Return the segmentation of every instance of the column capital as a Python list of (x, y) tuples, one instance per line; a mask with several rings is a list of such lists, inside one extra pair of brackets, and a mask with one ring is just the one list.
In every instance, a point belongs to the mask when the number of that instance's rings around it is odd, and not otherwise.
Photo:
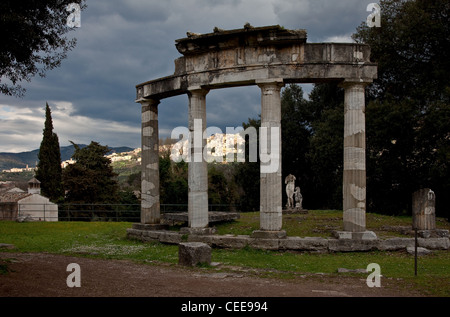
[(259, 86), (261, 88), (272, 85), (272, 86), (276, 86), (282, 88), (284, 85), (283, 79), (281, 78), (272, 78), (270, 79), (259, 79), (255, 80), (255, 84)]
[(187, 88), (188, 92), (188, 94), (192, 95), (193, 94), (198, 94), (206, 96), (209, 92), (209, 89), (204, 88), (200, 86), (191, 86)]
[(361, 86), (364, 88), (373, 82), (372, 80), (368, 81), (363, 80), (363, 79), (352, 78), (349, 78), (345, 79), (337, 85), (342, 88), (348, 88), (354, 86)]
[(144, 98), (140, 98), (134, 101), (137, 103), (139, 103), (143, 106), (148, 106), (153, 105), (155, 106), (159, 104), (160, 102), (160, 100), (158, 99)]

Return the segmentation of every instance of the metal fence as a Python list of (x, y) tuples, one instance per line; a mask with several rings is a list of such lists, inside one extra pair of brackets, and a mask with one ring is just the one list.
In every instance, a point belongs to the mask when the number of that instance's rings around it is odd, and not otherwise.
[[(34, 203), (18, 203), (17, 206), (17, 219), (21, 219), (25, 220), (26, 219), (38, 221), (58, 221), (58, 207), (56, 204)], [(10, 220), (15, 220), (14, 218)]]
[[(111, 221), (140, 222), (141, 204), (61, 204), (57, 205), (53, 204), (21, 204), (18, 206), (17, 219), (27, 219), (37, 221)], [(188, 212), (188, 204), (161, 204), (160, 209), (162, 214), (169, 213)], [(236, 206), (225, 205), (221, 204), (211, 204), (207, 207), (209, 211), (232, 211), (236, 210)]]

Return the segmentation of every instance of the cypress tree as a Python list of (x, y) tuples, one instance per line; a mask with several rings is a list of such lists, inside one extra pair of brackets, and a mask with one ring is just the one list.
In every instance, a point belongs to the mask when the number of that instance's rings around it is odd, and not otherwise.
[(43, 137), (38, 156), (39, 162), (37, 166), (36, 177), (41, 183), (41, 193), (52, 201), (56, 202), (63, 199), (62, 177), (61, 156), (58, 137), (56, 133), (53, 132), (53, 124), (51, 115), (51, 111), (47, 102), (46, 107), (46, 115), (45, 124), (43, 132)]

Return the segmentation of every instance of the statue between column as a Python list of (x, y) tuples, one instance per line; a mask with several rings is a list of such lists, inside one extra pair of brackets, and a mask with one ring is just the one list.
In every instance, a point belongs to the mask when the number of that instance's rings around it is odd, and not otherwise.
[[(303, 209), (302, 205), (303, 197), (299, 186), (295, 186), (296, 177), (294, 175), (290, 174), (285, 178), (285, 179), (287, 199), (286, 209), (285, 209), (287, 213), (307, 213), (307, 210)], [(294, 203), (295, 201), (295, 205), (294, 207)]]

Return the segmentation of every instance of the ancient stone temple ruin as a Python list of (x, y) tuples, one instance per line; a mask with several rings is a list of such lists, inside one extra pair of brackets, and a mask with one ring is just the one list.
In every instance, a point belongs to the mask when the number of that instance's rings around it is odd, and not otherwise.
[[(210, 90), (241, 86), (256, 85), (261, 89), (261, 125), (268, 128), (281, 127), (281, 106), (280, 91), (286, 83), (300, 83), (338, 82), (345, 90), (343, 182), (343, 226), (342, 236), (349, 238), (359, 238), (375, 234), (366, 231), (365, 211), (366, 207), (365, 119), (365, 87), (377, 77), (377, 65), (370, 61), (370, 47), (362, 44), (348, 43), (307, 43), (306, 30), (288, 30), (279, 26), (253, 27), (247, 24), (243, 29), (221, 30), (217, 28), (210, 34), (189, 34), (186, 38), (176, 40), (176, 48), (183, 56), (175, 60), (175, 71), (173, 75), (153, 80), (137, 85), (137, 101), (142, 107), (142, 187), (141, 224), (136, 224), (136, 228), (150, 228), (157, 229), (160, 224), (158, 139), (158, 105), (162, 99), (184, 94), (188, 96), (189, 106), (188, 130), (193, 131), (195, 122), (200, 122), (202, 127), (206, 128), (207, 95)], [(273, 172), (262, 172), (265, 163), (261, 163), (260, 186), (261, 197), (260, 206), (260, 229), (254, 236), (261, 237), (283, 237), (282, 220), (282, 203), (283, 185), (281, 159)], [(188, 232), (208, 233), (208, 191), (207, 162), (203, 159), (189, 162)], [(202, 153), (206, 140), (199, 143), (190, 142), (196, 146), (190, 150), (193, 157)], [(281, 135), (277, 135), (279, 142), (278, 150), (281, 156)], [(269, 142), (276, 142), (269, 137)]]

